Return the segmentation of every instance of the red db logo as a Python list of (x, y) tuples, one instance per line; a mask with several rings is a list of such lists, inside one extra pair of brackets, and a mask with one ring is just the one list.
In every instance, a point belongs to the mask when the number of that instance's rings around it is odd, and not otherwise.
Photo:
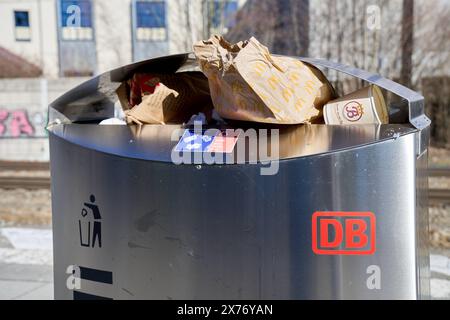
[(376, 249), (376, 218), (374, 214), (370, 212), (315, 212), (312, 217), (312, 248), (313, 252), (319, 255), (373, 255)]

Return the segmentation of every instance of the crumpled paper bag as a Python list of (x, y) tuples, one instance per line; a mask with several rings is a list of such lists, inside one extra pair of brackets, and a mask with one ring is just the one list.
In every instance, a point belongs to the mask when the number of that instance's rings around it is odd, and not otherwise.
[(155, 124), (182, 123), (189, 120), (192, 115), (204, 110), (212, 109), (212, 103), (210, 97), (208, 82), (200, 72), (182, 72), (184, 73), (166, 74), (159, 74), (137, 73), (128, 81), (122, 84), (117, 91), (118, 96), (125, 114), (127, 124)]
[(214, 36), (208, 40), (199, 42), (194, 45), (194, 53), (200, 65), (202, 71), (208, 79), (214, 107), (221, 117), (230, 119), (268, 123), (287, 124), (294, 124), (307, 123), (322, 120), (322, 106), (334, 97), (334, 90), (321, 71), (294, 58), (272, 56), (266, 47), (261, 44), (253, 37), (248, 41), (231, 44), (219, 36)]

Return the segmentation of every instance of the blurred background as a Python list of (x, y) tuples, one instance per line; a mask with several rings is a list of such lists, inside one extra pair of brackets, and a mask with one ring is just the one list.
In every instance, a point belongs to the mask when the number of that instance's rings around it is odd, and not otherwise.
[[(48, 104), (62, 94), (88, 78), (116, 67), (157, 56), (191, 51), (192, 44), (213, 34), (222, 34), (232, 43), (254, 36), (274, 53), (334, 60), (380, 74), (422, 93), (426, 99), (426, 112), (433, 122), (431, 133), (430, 164), (430, 235), (432, 271), (432, 293), (434, 298), (450, 299), (450, 33), (450, 0), (177, 0), (0, 0), (0, 299), (52, 299), (52, 252), (49, 159), (46, 125)], [(356, 80), (328, 71), (327, 76), (341, 94), (350, 92), (361, 85)]]

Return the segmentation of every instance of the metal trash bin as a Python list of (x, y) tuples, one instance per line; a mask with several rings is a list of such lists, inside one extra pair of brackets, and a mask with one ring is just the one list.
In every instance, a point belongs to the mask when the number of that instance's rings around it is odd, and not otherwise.
[(361, 70), (322, 60), (300, 59), (316, 66), (334, 69), (377, 85), (403, 98), (410, 122), (403, 124), (347, 126), (308, 125), (281, 127), (279, 133), (279, 169), (276, 175), (260, 175), (263, 162), (234, 164), (174, 164), (170, 155), (178, 141), (171, 141), (172, 131), (181, 126), (99, 126), (94, 123), (114, 115), (115, 90), (124, 79), (137, 70), (174, 72), (184, 70), (196, 64), (191, 54), (182, 54), (159, 58), (126, 66), (98, 76), (65, 94), (50, 105), (49, 112), (54, 250), (54, 286), (56, 299), (417, 299), (429, 297), (428, 210), (427, 154), (430, 121), (424, 114), (424, 97), (398, 84)]

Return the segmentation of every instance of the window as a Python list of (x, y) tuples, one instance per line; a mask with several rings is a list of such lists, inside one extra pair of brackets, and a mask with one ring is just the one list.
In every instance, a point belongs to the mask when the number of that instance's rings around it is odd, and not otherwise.
[(221, 1), (215, 0), (210, 2), (209, 15), (209, 21), (211, 28), (215, 31), (221, 30), (224, 32), (235, 25), (235, 16), (238, 9), (238, 5), (237, 1), (229, 1), (225, 0)]
[(14, 11), (15, 34), (15, 37), (17, 41), (30, 41), (31, 39), (31, 34), (29, 16), (29, 12), (27, 11)]
[(61, 25), (64, 27), (72, 26), (87, 27), (92, 27), (92, 17), (91, 0), (61, 0), (61, 19), (62, 17)]
[(165, 28), (166, 24), (165, 7), (165, 3), (162, 1), (154, 2), (138, 1), (136, 6), (137, 12), (137, 27), (150, 28)]
[(136, 39), (139, 41), (165, 41), (167, 37), (166, 20), (166, 5), (165, 1), (136, 1)]
[(92, 0), (60, 0), (60, 24), (62, 29), (61, 32), (61, 36), (63, 40), (93, 40), (92, 7)]
[(18, 27), (28, 27), (30, 26), (29, 21), (29, 15), (28, 11), (16, 11), (14, 12), (15, 22), (15, 26)]

